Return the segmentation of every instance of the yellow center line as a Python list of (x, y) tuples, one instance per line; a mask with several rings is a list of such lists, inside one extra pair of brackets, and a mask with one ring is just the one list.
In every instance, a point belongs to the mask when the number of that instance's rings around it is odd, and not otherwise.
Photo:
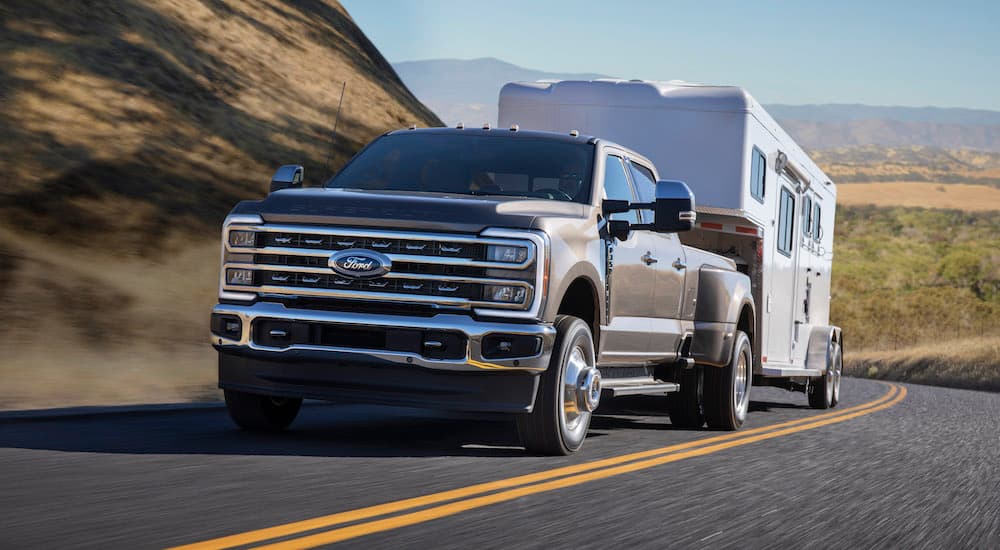
[(893, 406), (905, 398), (907, 391), (903, 387), (896, 397), (885, 403), (863, 410), (812, 422), (802, 425), (738, 439), (683, 452), (572, 476), (451, 503), (410, 513), (341, 528), (295, 539), (258, 547), (258, 550), (287, 550), (308, 548), (335, 543), (350, 539), (421, 523), (529, 495), (546, 492), (649, 468), (690, 458), (706, 455), (728, 449), (845, 421)]
[(347, 523), (404, 511), (499, 490), (512, 488), (616, 465), (711, 444), (737, 439), (828, 418), (835, 418), (880, 405), (889, 401), (900, 391), (896, 385), (890, 385), (889, 391), (878, 399), (867, 403), (836, 411), (743, 431), (731, 433), (585, 463), (562, 467), (540, 472), (508, 478), (362, 508), (246, 532), (176, 547), (172, 550), (218, 549), (228, 548), (256, 543)]

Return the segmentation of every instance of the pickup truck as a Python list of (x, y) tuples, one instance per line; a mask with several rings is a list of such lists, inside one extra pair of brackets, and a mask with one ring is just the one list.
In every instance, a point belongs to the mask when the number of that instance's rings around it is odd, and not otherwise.
[(372, 141), (322, 187), (304, 187), (302, 166), (281, 166), (265, 199), (238, 203), (224, 222), (219, 301), (211, 317), (211, 339), (219, 355), (219, 380), (231, 418), (244, 429), (281, 430), (292, 423), (304, 398), (511, 414), (515, 418), (523, 444), (533, 454), (566, 454), (580, 449), (601, 397), (636, 394), (669, 395), (664, 403), (673, 425), (738, 430), (747, 415), (752, 377), (756, 312), (749, 279), (731, 259), (682, 244), (677, 234), (691, 229), (696, 219), (694, 197), (684, 182), (658, 180), (657, 169), (648, 159), (618, 144), (579, 134), (484, 128), (399, 129)]

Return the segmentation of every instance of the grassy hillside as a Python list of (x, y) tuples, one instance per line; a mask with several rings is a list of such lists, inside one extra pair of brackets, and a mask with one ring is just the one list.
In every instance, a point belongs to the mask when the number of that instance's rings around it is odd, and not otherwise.
[(89, 2), (14, 0), (0, 3), (0, 153), (6, 178), (0, 192), (0, 337), (5, 341), (0, 359), (0, 408), (178, 400), (214, 393), (214, 355), (205, 338), (208, 314), (216, 293), (219, 222), (238, 200), (263, 196), (273, 170), (282, 163), (305, 164), (307, 181), (315, 184), (322, 177), (342, 82), (348, 83), (332, 165), (337, 167), (375, 135), (410, 124), (439, 125), (440, 121), (411, 95), (382, 56), (336, 1), (223, 0), (164, 0)]
[(995, 153), (961, 149), (943, 149), (916, 146), (890, 147), (868, 145), (855, 147), (812, 151), (811, 155), (832, 180), (838, 183), (899, 182), (964, 183), (1000, 187), (1000, 153)]

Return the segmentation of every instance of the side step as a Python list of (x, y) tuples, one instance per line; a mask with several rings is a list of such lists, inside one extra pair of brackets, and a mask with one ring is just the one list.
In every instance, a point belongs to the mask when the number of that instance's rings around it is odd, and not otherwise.
[(633, 382), (616, 384), (614, 379), (610, 380), (604, 379), (602, 386), (602, 391), (607, 391), (610, 397), (617, 397), (629, 395), (662, 395), (680, 390), (679, 384), (670, 382), (657, 382), (637, 383)]

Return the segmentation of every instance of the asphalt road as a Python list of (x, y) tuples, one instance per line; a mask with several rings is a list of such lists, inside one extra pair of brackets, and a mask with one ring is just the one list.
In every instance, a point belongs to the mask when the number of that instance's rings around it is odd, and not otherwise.
[[(805, 395), (754, 387), (752, 413), (740, 433), (672, 430), (658, 398), (632, 398), (601, 409), (582, 452), (563, 458), (524, 456), (510, 422), (494, 418), (445, 415), (409, 409), (322, 405), (306, 406), (290, 433), (254, 436), (234, 429), (223, 409), (157, 411), (47, 419), (0, 419), (0, 548), (155, 548), (209, 541), (208, 547), (239, 543), (282, 543), (294, 548), (339, 540), (336, 546), (354, 548), (763, 548), (1000, 548), (1000, 394), (995, 394), (844, 379), (842, 404), (831, 412), (808, 410)], [(444, 491), (534, 473), (534, 478), (440, 495)], [(428, 495), (422, 500), (345, 515), (339, 513)], [(616, 458), (644, 450), (645, 456)]]

